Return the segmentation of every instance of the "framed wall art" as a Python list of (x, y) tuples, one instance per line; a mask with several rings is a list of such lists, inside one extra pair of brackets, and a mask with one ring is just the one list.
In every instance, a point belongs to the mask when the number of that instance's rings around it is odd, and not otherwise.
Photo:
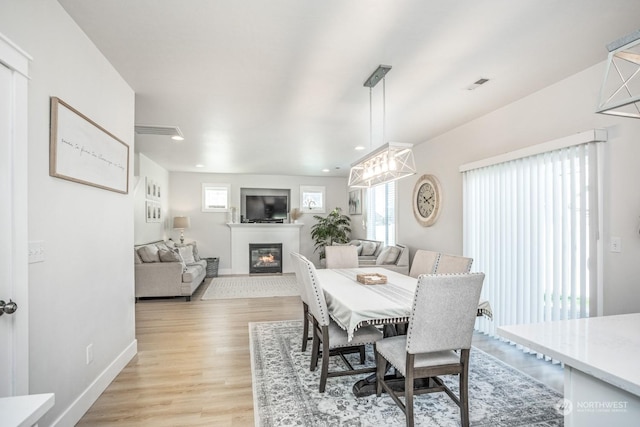
[(349, 196), (348, 201), (349, 211), (348, 209), (350, 215), (358, 215), (362, 214), (362, 189), (349, 190)]
[(163, 222), (163, 217), (162, 213), (161, 204), (155, 201), (147, 200), (145, 208), (146, 216), (146, 222)]
[(128, 194), (129, 160), (129, 146), (68, 104), (56, 97), (51, 97), (50, 163), (50, 176), (125, 194)]

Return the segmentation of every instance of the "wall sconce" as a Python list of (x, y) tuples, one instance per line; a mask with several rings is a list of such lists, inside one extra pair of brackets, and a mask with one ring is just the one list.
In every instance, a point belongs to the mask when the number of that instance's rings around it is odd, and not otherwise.
[(190, 228), (190, 218), (185, 216), (177, 216), (179, 217), (174, 217), (173, 224), (173, 228), (175, 229), (179, 229), (181, 230), (180, 239), (180, 243), (184, 245), (184, 229), (189, 228)]
[(640, 118), (640, 29), (607, 45), (609, 51), (607, 67), (601, 89), (598, 105), (596, 112), (599, 113), (634, 118)]

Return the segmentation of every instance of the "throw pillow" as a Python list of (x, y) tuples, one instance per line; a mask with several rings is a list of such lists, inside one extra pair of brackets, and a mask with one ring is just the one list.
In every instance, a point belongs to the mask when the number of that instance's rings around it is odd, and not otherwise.
[(175, 251), (168, 249), (163, 249), (159, 250), (159, 256), (161, 261), (164, 262), (180, 262), (182, 261), (179, 256)]
[(201, 258), (199, 255), (197, 247), (196, 242), (192, 242), (187, 245), (193, 246), (192, 247), (193, 256), (196, 262), (201, 260)]
[(138, 249), (138, 253), (140, 256), (143, 262), (160, 262), (159, 254), (158, 253), (159, 251), (156, 245), (146, 245)]
[(196, 261), (193, 255), (193, 248), (190, 244), (186, 246), (178, 248), (180, 257), (181, 257), (185, 264), (192, 264), (196, 262)]
[(138, 254), (137, 250), (134, 249), (134, 263), (137, 264), (142, 264), (143, 262), (139, 254)]
[(400, 254), (400, 248), (393, 246), (383, 248), (376, 260), (376, 265), (395, 264)]
[(370, 256), (374, 255), (375, 252), (377, 247), (377, 243), (376, 242), (368, 241), (363, 241), (362, 244), (362, 250), (361, 255), (364, 256)]
[(167, 245), (163, 242), (158, 242), (160, 243), (156, 243), (156, 246), (160, 252), (162, 250), (167, 250), (169, 249)]

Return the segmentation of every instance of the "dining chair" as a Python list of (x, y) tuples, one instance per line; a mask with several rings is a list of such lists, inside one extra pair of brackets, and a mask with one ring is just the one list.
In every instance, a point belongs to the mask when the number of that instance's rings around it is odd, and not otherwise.
[(303, 255), (293, 252), (290, 253), (293, 262), (292, 262), (300, 295), (302, 301), (303, 313), (303, 329), (301, 351), (304, 352), (306, 351), (309, 338), (309, 326), (313, 324), (313, 318), (308, 307), (308, 298), (305, 285), (300, 271), (298, 259), (307, 259)]
[(352, 245), (338, 245), (334, 246), (325, 246), (325, 256), (326, 268), (332, 269), (351, 268), (357, 268), (359, 265), (357, 247)]
[(436, 266), (437, 266), (440, 253), (438, 252), (423, 250), (417, 250), (414, 256), (410, 269), (409, 276), (416, 278), (421, 274), (431, 274), (435, 273)]
[[(469, 274), (439, 275), (420, 275), (415, 293), (413, 306), (406, 335), (400, 335), (379, 340), (376, 344), (376, 376), (377, 382), (376, 393), (379, 397), (383, 389), (388, 393), (405, 414), (407, 426), (414, 426), (413, 402), (414, 394), (437, 392), (445, 392), (460, 408), (462, 426), (469, 426), (468, 382), (469, 358), (476, 313), (484, 278), (484, 273), (473, 273)], [(385, 373), (387, 362), (395, 368), (397, 374), (404, 376), (404, 404), (400, 398), (401, 393), (394, 390), (385, 380)], [(459, 398), (450, 390), (438, 376), (443, 375), (459, 375)], [(414, 390), (414, 379), (427, 378), (428, 387)]]
[[(360, 356), (360, 363), (364, 364), (365, 360), (364, 345), (373, 344), (382, 338), (382, 332), (374, 326), (362, 326), (354, 334), (349, 342), (347, 332), (343, 329), (330, 318), (322, 288), (317, 276), (315, 266), (309, 260), (299, 257), (297, 260), (309, 299), (309, 309), (313, 316), (313, 342), (310, 369), (316, 370), (320, 351), (322, 356), (319, 390), (322, 394), (326, 387), (327, 378), (341, 376), (375, 372), (375, 367), (365, 367), (355, 370), (344, 354), (358, 352)], [(331, 355), (339, 355), (348, 369), (329, 372), (329, 359)]]
[(435, 270), (436, 275), (437, 274), (468, 273), (471, 269), (471, 267), (473, 260), (472, 258), (455, 255), (441, 253), (437, 262)]

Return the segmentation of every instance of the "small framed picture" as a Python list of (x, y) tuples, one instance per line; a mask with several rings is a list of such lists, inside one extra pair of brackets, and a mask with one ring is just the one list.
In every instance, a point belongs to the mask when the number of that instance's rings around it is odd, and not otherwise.
[(356, 189), (354, 190), (350, 190), (349, 193), (348, 204), (349, 208), (348, 210), (350, 215), (358, 215), (362, 214), (362, 189)]

